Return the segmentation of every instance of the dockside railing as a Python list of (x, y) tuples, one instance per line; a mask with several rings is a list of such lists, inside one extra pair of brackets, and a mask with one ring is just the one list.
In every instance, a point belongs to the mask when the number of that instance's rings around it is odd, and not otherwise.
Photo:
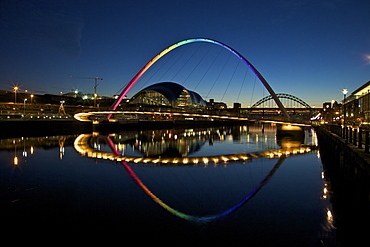
[(356, 147), (360, 149), (364, 149), (364, 153), (369, 153), (370, 138), (369, 135), (369, 128), (367, 127), (358, 127), (348, 126), (344, 127), (340, 125), (322, 125), (323, 128), (339, 136), (344, 139), (346, 143), (352, 144), (356, 146)]

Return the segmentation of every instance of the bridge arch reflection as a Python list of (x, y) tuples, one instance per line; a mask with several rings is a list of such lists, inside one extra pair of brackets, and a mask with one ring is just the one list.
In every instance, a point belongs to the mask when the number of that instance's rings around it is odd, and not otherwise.
[[(312, 147), (305, 147), (284, 149), (278, 149), (246, 154), (246, 153), (238, 155), (234, 154), (230, 155), (211, 156), (205, 157), (195, 157), (191, 158), (187, 157), (178, 157), (162, 159), (158, 158), (142, 157), (124, 157), (120, 152), (110, 136), (106, 136), (87, 134), (82, 134), (76, 138), (74, 145), (75, 149), (81, 154), (92, 158), (105, 159), (119, 162), (125, 169), (129, 175), (138, 186), (155, 202), (172, 214), (178, 217), (189, 221), (201, 223), (212, 221), (227, 215), (238, 209), (250, 200), (264, 187), (279, 168), (288, 155), (294, 155), (306, 153), (312, 151)], [(128, 163), (130, 162), (139, 163), (147, 163), (181, 165), (204, 163), (212, 162), (215, 164), (221, 163), (223, 164), (241, 160), (245, 161), (254, 158), (278, 158), (277, 162), (268, 173), (246, 196), (233, 206), (217, 214), (204, 216), (191, 215), (180, 211), (172, 207), (163, 201), (146, 186)], [(104, 139), (113, 153), (110, 153), (96, 150), (93, 146), (93, 139), (100, 138)]]

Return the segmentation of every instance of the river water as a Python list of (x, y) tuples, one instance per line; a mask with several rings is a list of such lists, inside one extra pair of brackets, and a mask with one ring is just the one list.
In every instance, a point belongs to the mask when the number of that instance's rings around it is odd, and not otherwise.
[[(317, 141), (315, 131), (306, 128), (304, 134), (277, 138), (275, 126), (257, 124), (250, 126), (243, 126), (145, 131), (124, 131), (103, 136), (96, 132), (74, 135), (10, 138), (0, 140), (0, 189), (1, 221), (11, 232), (40, 234), (51, 233), (64, 239), (72, 234), (93, 239), (107, 234), (116, 238), (140, 242), (182, 246), (197, 244), (221, 244), (263, 246), (334, 246), (336, 230), (330, 198), (330, 187), (324, 174), (319, 151), (315, 148)], [(299, 151), (303, 143), (309, 145)], [(244, 158), (232, 159), (233, 155)]]

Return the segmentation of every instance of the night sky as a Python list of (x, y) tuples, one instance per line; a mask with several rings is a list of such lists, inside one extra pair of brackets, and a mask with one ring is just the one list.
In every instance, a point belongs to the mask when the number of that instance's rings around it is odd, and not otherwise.
[[(204, 37), (217, 40), (231, 46), (251, 62), (266, 79), (277, 93), (287, 93), (297, 96), (313, 106), (321, 106), (323, 102), (342, 99), (342, 89), (346, 88), (351, 92), (370, 80), (370, 1), (360, 0), (303, 0), (217, 1), (197, 0), (191, 1), (161, 0), (141, 1), (137, 0), (111, 1), (77, 0), (73, 1), (47, 0), (1, 0), (0, 8), (0, 90), (10, 90), (15, 85), (34, 93), (56, 93), (76, 88), (85, 93), (93, 93), (93, 80), (74, 79), (69, 76), (94, 77), (103, 77), (97, 91), (101, 95), (112, 96), (118, 93), (144, 65), (165, 48), (184, 39)], [(237, 100), (245, 107), (269, 93), (260, 89), (262, 83), (256, 82), (248, 68), (239, 64), (223, 48), (210, 44), (189, 44), (174, 50), (158, 61), (139, 83), (147, 84), (172, 80), (200, 93), (205, 99), (213, 98), (217, 101), (223, 100), (229, 104)], [(230, 86), (224, 89), (213, 81)], [(213, 67), (207, 70), (214, 60)], [(211, 90), (202, 86), (209, 85)]]

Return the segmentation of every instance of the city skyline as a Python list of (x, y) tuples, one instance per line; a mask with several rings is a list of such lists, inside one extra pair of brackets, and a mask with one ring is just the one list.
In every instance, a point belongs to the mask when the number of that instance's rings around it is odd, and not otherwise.
[[(370, 80), (370, 33), (365, 29), (370, 23), (370, 18), (367, 13), (370, 9), (370, 3), (359, 1), (257, 1), (233, 1), (226, 3), (222, 1), (90, 1), (75, 1), (71, 3), (64, 1), (42, 1), (9, 1), (1, 3), (0, 31), (2, 35), (0, 50), (2, 55), (0, 61), (0, 89), (9, 90), (16, 85), (33, 93), (41, 92), (57, 94), (61, 91), (77, 88), (85, 93), (93, 93), (94, 80), (72, 79), (71, 76), (104, 78), (97, 87), (99, 95), (112, 96), (118, 93), (136, 74), (143, 66), (164, 49), (182, 40), (193, 38), (208, 38), (217, 40), (230, 46), (248, 59), (267, 80), (276, 93), (286, 93), (294, 95), (310, 104), (318, 106), (325, 102), (333, 100), (342, 101), (342, 89), (347, 88), (350, 93)], [(226, 101), (230, 107), (235, 99), (235, 93), (224, 96), (221, 88), (213, 90), (209, 98)], [(267, 95), (267, 90), (260, 95), (255, 94), (252, 103)], [(237, 99), (246, 107), (252, 99)], [(244, 90), (252, 91), (254, 84), (248, 84)], [(199, 93), (206, 94), (210, 92), (199, 89)], [(203, 75), (199, 73), (193, 77), (199, 79)], [(181, 80), (190, 76), (184, 76), (175, 79)], [(218, 50), (212, 50), (210, 54), (216, 54)], [(227, 55), (223, 55), (220, 60), (225, 60)], [(199, 48), (207, 51), (208, 46)], [(160, 82), (155, 80), (146, 83), (155, 83)], [(206, 79), (201, 83), (205, 84), (209, 83)], [(199, 49), (195, 46), (188, 49)], [(162, 63), (167, 61), (164, 56)], [(188, 85), (189, 90), (195, 90)]]

